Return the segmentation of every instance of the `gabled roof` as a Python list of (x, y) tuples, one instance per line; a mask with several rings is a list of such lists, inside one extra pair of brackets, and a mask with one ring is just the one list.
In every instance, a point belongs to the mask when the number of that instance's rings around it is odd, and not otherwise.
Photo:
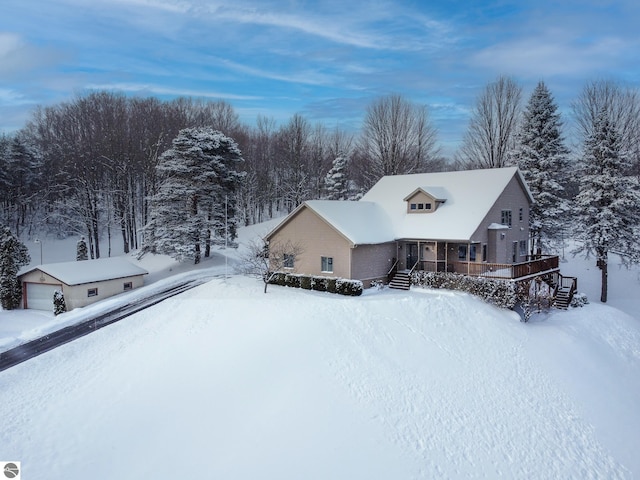
[(441, 187), (418, 187), (412, 192), (403, 199), (403, 201), (408, 201), (412, 197), (419, 192), (421, 192), (432, 198), (438, 202), (445, 202), (447, 197), (447, 193), (445, 189)]
[[(422, 238), (452, 240), (469, 240), (511, 180), (515, 177), (522, 187), (531, 203), (533, 198), (522, 176), (516, 166), (507, 168), (386, 176), (381, 179), (362, 197), (361, 201), (375, 203), (385, 211), (392, 222), (396, 238)], [(431, 186), (431, 196), (446, 196), (446, 201), (438, 209), (427, 216), (406, 214), (406, 204), (404, 198), (425, 185), (437, 186), (437, 190)]]
[(41, 271), (55, 278), (65, 284), (70, 286), (129, 277), (148, 274), (146, 270), (133, 264), (124, 258), (118, 257), (113, 257), (101, 259), (45, 264), (33, 267), (20, 273), (21, 276), (36, 270)]
[(303, 203), (279, 224), (267, 235), (267, 239), (272, 236), (298, 214), (301, 210), (306, 208), (312, 211), (331, 226), (339, 233), (354, 245), (375, 244), (395, 240), (391, 222), (384, 210), (379, 205), (370, 202), (331, 200), (311, 200)]

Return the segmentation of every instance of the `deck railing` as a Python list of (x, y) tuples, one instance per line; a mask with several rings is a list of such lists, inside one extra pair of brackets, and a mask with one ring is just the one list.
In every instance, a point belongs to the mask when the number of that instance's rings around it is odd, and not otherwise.
[(524, 262), (514, 264), (498, 263), (456, 262), (450, 263), (446, 265), (444, 262), (434, 262), (422, 261), (418, 268), (427, 271), (444, 271), (470, 275), (504, 279), (518, 279), (536, 275), (545, 272), (555, 271), (559, 269), (559, 256), (544, 256), (538, 255)]

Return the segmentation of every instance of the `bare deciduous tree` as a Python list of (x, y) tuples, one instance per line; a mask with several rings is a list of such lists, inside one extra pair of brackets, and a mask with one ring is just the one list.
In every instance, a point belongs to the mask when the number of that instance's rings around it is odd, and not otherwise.
[(520, 113), (521, 89), (511, 77), (500, 76), (497, 80), (488, 84), (477, 100), (462, 145), (456, 155), (456, 162), (460, 168), (470, 169), (475, 168), (500, 168), (509, 165), (509, 154), (515, 145), (515, 136)]
[(437, 132), (430, 120), (426, 106), (414, 104), (406, 100), (400, 95), (394, 94), (376, 100), (368, 106), (365, 117), (362, 134), (359, 142), (359, 156), (367, 162), (365, 169), (367, 173), (366, 178), (370, 186), (385, 175), (392, 175), (424, 172), (429, 170), (429, 163), (437, 156), (438, 150), (436, 146)]
[(249, 241), (247, 251), (241, 260), (240, 268), (242, 273), (259, 278), (264, 282), (264, 293), (267, 293), (267, 288), (276, 273), (284, 271), (285, 267), (295, 272), (295, 265), (299, 257), (303, 252), (302, 246), (289, 241), (281, 243), (275, 242), (268, 243), (263, 239)]

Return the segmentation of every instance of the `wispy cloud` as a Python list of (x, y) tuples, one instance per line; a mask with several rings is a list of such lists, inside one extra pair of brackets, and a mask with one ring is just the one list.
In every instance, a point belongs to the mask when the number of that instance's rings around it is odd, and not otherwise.
[(108, 83), (98, 84), (93, 83), (85, 85), (85, 89), (90, 90), (113, 90), (125, 92), (139, 93), (172, 96), (187, 96), (213, 98), (233, 100), (257, 100), (262, 98), (258, 96), (242, 95), (231, 93), (217, 92), (202, 90), (174, 88), (170, 88), (163, 86), (149, 84), (129, 83)]
[(473, 58), (474, 65), (523, 76), (553, 76), (560, 75), (583, 76), (602, 70), (616, 62), (617, 52), (625, 51), (626, 43), (623, 39), (612, 36), (586, 40), (566, 37), (566, 35), (546, 31), (544, 35), (526, 38), (515, 41), (509, 41), (485, 48), (477, 52)]

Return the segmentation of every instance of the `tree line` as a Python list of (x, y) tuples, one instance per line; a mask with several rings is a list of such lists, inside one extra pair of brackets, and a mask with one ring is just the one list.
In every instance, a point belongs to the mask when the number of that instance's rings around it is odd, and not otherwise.
[[(157, 195), (168, 194), (166, 152), (175, 151), (175, 141), (185, 129), (209, 129), (228, 138), (239, 152), (234, 168), (242, 179), (222, 196), (218, 187), (202, 192), (207, 195), (216, 190), (216, 206), (200, 202), (210, 213), (198, 213), (197, 218), (219, 232), (222, 197), (231, 210), (234, 223), (249, 225), (290, 212), (308, 198), (356, 199), (384, 175), (473, 168), (495, 168), (519, 165), (537, 201), (532, 210), (532, 251), (549, 249), (567, 234), (581, 239), (587, 252), (593, 252), (604, 262), (603, 250), (618, 251), (630, 260), (638, 257), (627, 236), (638, 233), (637, 215), (628, 210), (635, 200), (629, 199), (619, 231), (625, 231), (625, 242), (611, 240), (620, 234), (599, 232), (581, 236), (587, 216), (594, 217), (594, 203), (588, 204), (598, 183), (593, 178), (589, 186), (582, 180), (595, 174), (592, 163), (615, 157), (615, 168), (607, 171), (606, 175), (625, 179), (626, 191), (636, 192), (640, 169), (640, 98), (638, 91), (609, 80), (587, 82), (570, 106), (571, 142), (566, 142), (566, 124), (548, 87), (541, 81), (523, 105), (522, 89), (511, 77), (501, 76), (484, 87), (472, 109), (467, 131), (452, 159), (441, 156), (436, 130), (426, 106), (416, 104), (399, 95), (382, 96), (368, 104), (359, 134), (312, 122), (298, 113), (280, 126), (270, 117), (259, 115), (253, 126), (242, 123), (230, 103), (180, 98), (166, 102), (155, 98), (132, 98), (115, 92), (94, 92), (57, 105), (37, 108), (21, 131), (0, 138), (0, 224), (8, 225), (18, 237), (46, 233), (60, 236), (85, 235), (91, 258), (110, 255), (115, 244), (126, 252), (144, 247), (145, 236), (153, 235), (153, 212), (161, 208)], [(599, 193), (597, 207), (612, 212), (620, 202), (607, 204)], [(611, 142), (612, 153), (602, 153), (604, 140)], [(215, 223), (201, 216), (218, 212)], [(601, 238), (598, 245), (588, 243), (595, 237)]]

